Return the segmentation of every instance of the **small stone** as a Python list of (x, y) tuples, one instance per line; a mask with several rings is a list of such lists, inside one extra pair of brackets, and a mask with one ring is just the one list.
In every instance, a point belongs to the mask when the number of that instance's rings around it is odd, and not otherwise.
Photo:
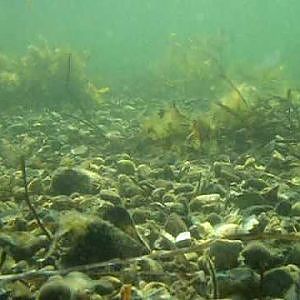
[(290, 202), (287, 200), (284, 200), (280, 201), (280, 202), (276, 204), (275, 209), (275, 210), (279, 215), (284, 216), (289, 216), (292, 207)]
[(14, 222), (16, 232), (17, 231), (24, 231), (28, 230), (28, 224), (27, 220), (23, 219), (24, 218), (17, 217)]
[(179, 215), (184, 215), (185, 211), (186, 213), (186, 208), (184, 204), (183, 203), (175, 202), (167, 202), (163, 204), (169, 209), (170, 213), (177, 213)]
[(175, 194), (185, 193), (189, 193), (193, 191), (194, 190), (194, 186), (192, 184), (186, 183), (180, 183), (176, 185), (175, 184), (174, 190)]
[(33, 296), (30, 290), (29, 286), (24, 283), (20, 281), (15, 281), (13, 284), (13, 286), (11, 292), (11, 299), (24, 299), (24, 300), (28, 299), (32, 299), (32, 295)]
[(43, 186), (42, 181), (40, 179), (36, 178), (34, 179), (33, 180), (29, 182), (28, 186), (28, 190), (30, 193), (37, 194), (37, 195), (42, 194), (44, 189)]
[(129, 198), (133, 198), (133, 197), (138, 195), (141, 194), (142, 191), (141, 188), (131, 181), (127, 182), (123, 182), (119, 184), (119, 190), (120, 196)]
[(143, 179), (147, 179), (149, 178), (151, 174), (151, 170), (150, 166), (149, 166), (145, 164), (142, 164), (138, 166), (136, 170), (138, 176)]
[[(61, 257), (61, 263), (67, 267), (80, 264), (84, 264), (104, 261), (116, 258), (125, 258), (144, 255), (148, 251), (143, 244), (130, 237), (130, 236), (120, 229), (112, 224), (99, 218), (73, 212), (71, 212), (61, 217), (61, 230), (72, 232), (72, 241), (68, 240), (67, 235), (65, 240), (61, 240), (63, 248), (64, 242), (68, 245)], [(124, 219), (119, 219), (120, 226), (122, 226)], [(125, 229), (129, 227), (126, 225)]]
[[(51, 198), (51, 208), (57, 210), (68, 210), (71, 208), (75, 208), (75, 204), (72, 200), (71, 202), (70, 199), (68, 196), (64, 195), (58, 195), (60, 196), (55, 196)], [(48, 204), (49, 203), (45, 204), (48, 205)]]
[(113, 190), (110, 190), (104, 189), (100, 191), (100, 197), (104, 200), (108, 201), (114, 204), (115, 205), (120, 205), (121, 203), (121, 198), (117, 192)]
[(135, 171), (136, 168), (134, 163), (130, 160), (124, 159), (122, 159), (117, 162), (117, 169), (120, 174), (133, 175), (134, 175)]
[(284, 296), (285, 294), (292, 285), (294, 283), (294, 279), (299, 271), (299, 270), (296, 266), (290, 265), (289, 266), (285, 266), (272, 269), (264, 273), (264, 275), (262, 281), (262, 291), (264, 296), (276, 297), (277, 298), (278, 297), (286, 299)]
[(122, 284), (121, 280), (119, 278), (109, 275), (105, 276), (102, 276), (101, 279), (104, 279), (110, 282), (113, 286), (115, 290), (117, 290), (121, 288)]
[(202, 238), (210, 235), (214, 233), (214, 229), (210, 223), (208, 222), (201, 222), (197, 220), (197, 217), (195, 217), (191, 218), (195, 220), (194, 224), (196, 225), (198, 233), (197, 234)]
[(136, 208), (132, 213), (132, 217), (136, 225), (137, 224), (141, 224), (146, 223), (147, 219), (150, 219), (151, 213), (152, 212), (147, 209)]
[(16, 134), (20, 134), (26, 132), (27, 132), (28, 128), (27, 130), (25, 124), (21, 123), (12, 123), (14, 124), (10, 125), (7, 129), (13, 133)]
[(250, 243), (249, 243), (241, 253), (244, 258), (246, 264), (252, 268), (259, 271), (263, 270), (267, 267), (268, 267), (271, 262), (272, 256), (271, 251), (265, 246), (260, 242), (255, 241)]
[(179, 233), (175, 240), (175, 243), (176, 247), (180, 248), (184, 248), (192, 246), (191, 245), (191, 236), (190, 232), (186, 231), (186, 232)]
[(240, 253), (242, 249), (242, 242), (237, 240), (232, 241), (230, 240), (223, 240), (219, 239), (221, 240), (215, 240), (211, 245), (209, 251), (210, 255), (215, 258), (214, 259), (216, 269), (222, 270), (231, 269), (229, 268), (237, 267), (238, 263), (238, 258)]
[(300, 201), (297, 202), (292, 205), (291, 211), (291, 215), (294, 216), (300, 216)]
[(167, 219), (167, 221), (165, 225), (165, 230), (169, 233), (173, 235), (175, 237), (182, 232), (183, 232), (187, 231), (187, 227), (185, 223), (179, 215), (175, 213), (171, 213)]
[(170, 202), (174, 202), (176, 197), (174, 194), (170, 193), (167, 193), (163, 195), (162, 200), (163, 203)]
[(206, 221), (208, 221), (212, 226), (213, 224), (213, 226), (221, 223), (222, 221), (222, 217), (218, 214), (213, 212), (211, 213), (207, 216)]
[(287, 257), (287, 263), (292, 264), (299, 266), (300, 266), (300, 242), (299, 242), (292, 246), (292, 247)]
[(114, 285), (110, 281), (105, 278), (100, 278), (102, 279), (97, 280), (97, 282), (94, 287), (94, 291), (99, 294), (102, 295), (108, 295), (114, 292)]
[(154, 201), (161, 201), (163, 196), (165, 192), (165, 188), (161, 187), (157, 188), (156, 188), (153, 190), (151, 195)]
[(82, 146), (79, 146), (75, 148), (74, 147), (71, 151), (71, 153), (74, 155), (83, 155), (87, 153), (88, 151), (88, 147), (84, 145), (80, 145)]
[[(238, 224), (232, 223), (224, 223), (216, 225), (215, 230), (216, 237), (217, 236), (223, 238), (225, 238), (229, 236), (237, 234), (241, 232), (240, 226)], [(210, 224), (209, 222), (208, 224)]]
[(267, 187), (267, 183), (263, 180), (259, 178), (253, 178), (246, 180), (243, 185), (243, 188), (246, 189), (253, 188), (257, 190), (261, 190)]
[(172, 297), (169, 291), (169, 287), (165, 284), (160, 282), (148, 282), (143, 288), (143, 298), (138, 298), (137, 296), (137, 299), (155, 299), (159, 300), (168, 299), (172, 299)]
[(98, 294), (93, 294), (91, 295), (89, 300), (103, 300), (103, 297)]
[(96, 194), (99, 187), (101, 180), (100, 176), (97, 174), (87, 170), (79, 168), (58, 168), (54, 173), (52, 177), (50, 190), (52, 194), (59, 195), (70, 195), (75, 192), (78, 192), (84, 194)]
[(255, 272), (251, 269), (247, 267), (239, 267), (217, 274), (218, 287), (221, 298), (232, 299), (231, 295), (236, 293), (240, 293), (243, 295), (251, 295), (251, 298), (259, 298), (260, 278), (259, 274)]
[(250, 206), (242, 211), (245, 216), (257, 215), (261, 215), (260, 214), (274, 209), (274, 207), (270, 205), (252, 205), (254, 206)]
[(23, 201), (25, 198), (25, 194), (24, 187), (20, 187), (16, 186), (18, 187), (14, 187), (12, 191), (13, 193), (14, 199), (17, 201)]
[(209, 194), (205, 195), (202, 195), (198, 196), (191, 200), (190, 205), (190, 206), (191, 211), (198, 212), (196, 211), (201, 211), (202, 207), (207, 204), (217, 203), (221, 201), (221, 196), (218, 194)]
[(56, 300), (58, 299), (71, 300), (72, 292), (70, 288), (66, 283), (61, 280), (54, 280), (44, 284), (41, 288), (39, 292), (38, 300)]
[(260, 205), (265, 204), (264, 197), (260, 194), (257, 192), (246, 192), (236, 196), (233, 200), (232, 198), (231, 200), (237, 207), (241, 209), (245, 209), (248, 207), (256, 205)]
[(154, 185), (158, 188), (163, 188), (167, 191), (171, 190), (172, 188), (173, 190), (173, 185), (172, 181), (163, 179), (157, 179), (156, 181), (155, 179)]
[(29, 232), (23, 231), (18, 231), (20, 232), (15, 231), (10, 233), (0, 232), (0, 244), (8, 250), (12, 257), (16, 260), (23, 260), (27, 259), (31, 257), (40, 249), (48, 245), (48, 241), (45, 235), (36, 236)]

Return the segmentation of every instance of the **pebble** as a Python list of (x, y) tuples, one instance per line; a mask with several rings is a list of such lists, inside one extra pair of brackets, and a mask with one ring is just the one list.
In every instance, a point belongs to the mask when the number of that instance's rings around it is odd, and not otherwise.
[(101, 177), (97, 174), (93, 172), (84, 169), (78, 168), (58, 168), (53, 174), (50, 188), (50, 192), (55, 195), (70, 195), (75, 192), (78, 192), (84, 194), (93, 194), (97, 193), (99, 185), (101, 182)]
[(220, 295), (223, 298), (232, 299), (231, 295), (238, 293), (247, 297), (250, 295), (253, 299), (259, 297), (260, 279), (260, 275), (251, 269), (247, 267), (238, 267), (221, 273), (217, 273), (218, 286)]
[[(275, 207), (275, 212), (282, 216), (286, 216), (290, 215), (290, 214), (292, 207), (291, 203), (287, 200), (283, 200), (279, 202), (278, 202)], [(299, 211), (300, 213), (300, 210)]]
[(102, 199), (110, 202), (114, 204), (115, 205), (121, 205), (121, 198), (119, 194), (116, 191), (112, 190), (102, 189), (99, 194)]
[(194, 186), (192, 184), (186, 183), (182, 183), (175, 185), (174, 190), (175, 194), (188, 193), (192, 192), (194, 190)]
[(147, 179), (149, 178), (151, 174), (151, 170), (150, 166), (149, 166), (145, 164), (141, 164), (137, 166), (136, 171), (137, 175), (141, 178), (143, 179)]
[(42, 181), (38, 178), (37, 178), (33, 179), (33, 180), (29, 182), (28, 187), (28, 191), (31, 193), (38, 195), (43, 193), (44, 189)]
[(117, 162), (117, 169), (119, 173), (120, 174), (133, 175), (135, 174), (135, 170), (136, 168), (134, 163), (130, 160), (124, 159), (122, 159)]
[(294, 216), (298, 216), (296, 217), (300, 216), (300, 201), (298, 201), (292, 205), (291, 210), (291, 215)]
[(190, 207), (191, 211), (196, 211), (194, 212), (201, 211), (202, 207), (207, 204), (218, 203), (221, 201), (221, 196), (218, 194), (208, 194), (206, 195), (201, 195), (196, 197), (192, 199), (190, 203)]
[(242, 250), (242, 242), (237, 240), (230, 240), (218, 239), (220, 240), (215, 240), (211, 245), (209, 249), (209, 253), (214, 259), (215, 266), (217, 270), (225, 270), (239, 266), (238, 265), (238, 261), (239, 255)]
[(270, 265), (272, 257), (272, 254), (270, 250), (263, 244), (261, 242), (253, 241), (248, 244), (243, 250), (241, 254), (244, 258), (245, 264), (246, 264), (255, 270), (260, 270), (258, 271), (264, 270)]
[(171, 213), (168, 217), (164, 227), (166, 231), (176, 237), (179, 233), (187, 231), (187, 227), (185, 223), (179, 215), (175, 213)]
[(176, 236), (175, 243), (176, 247), (180, 248), (184, 248), (192, 246), (191, 245), (191, 233), (187, 231), (181, 233)]
[(297, 277), (297, 272), (299, 275), (299, 268), (292, 265), (277, 267), (265, 272), (262, 281), (262, 291), (264, 296), (288, 299), (284, 298), (285, 294), (295, 281), (295, 277)]

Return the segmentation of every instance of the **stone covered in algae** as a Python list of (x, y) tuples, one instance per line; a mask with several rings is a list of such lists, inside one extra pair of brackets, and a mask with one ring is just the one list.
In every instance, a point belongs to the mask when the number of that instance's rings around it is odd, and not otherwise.
[(61, 263), (65, 266), (72, 266), (105, 261), (116, 258), (128, 258), (143, 255), (147, 253), (147, 249), (140, 243), (132, 238), (124, 232), (110, 223), (96, 217), (72, 212), (62, 217), (61, 223), (60, 238), (65, 250), (61, 258)]
[(51, 181), (50, 192), (55, 195), (69, 195), (73, 193), (78, 192), (84, 194), (93, 194), (97, 193), (101, 181), (101, 177), (97, 174), (93, 172), (84, 169), (78, 168), (67, 168), (63, 167), (56, 170), (53, 175)]

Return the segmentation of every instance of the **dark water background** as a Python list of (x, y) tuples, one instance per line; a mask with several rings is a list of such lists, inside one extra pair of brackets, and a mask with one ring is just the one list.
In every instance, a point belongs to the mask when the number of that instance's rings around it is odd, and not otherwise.
[(162, 55), (171, 35), (175, 34), (181, 38), (198, 37), (208, 34), (222, 36), (226, 42), (226, 58), (231, 62), (252, 62), (263, 67), (278, 64), (284, 64), (290, 75), (296, 82), (299, 76), (300, 64), (299, 60), (300, 52), (300, 0), (0, 0), (0, 34), (1, 40), (0, 51), (11, 55), (25, 52), (27, 46), (33, 43), (41, 36), (55, 46), (87, 51), (90, 57), (88, 65), (90, 71), (98, 76), (116, 78), (125, 76), (135, 81), (139, 75), (144, 76), (152, 62)]

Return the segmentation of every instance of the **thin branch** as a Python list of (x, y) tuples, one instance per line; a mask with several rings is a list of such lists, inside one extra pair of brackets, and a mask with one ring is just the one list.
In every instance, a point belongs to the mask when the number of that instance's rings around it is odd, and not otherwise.
[(20, 159), (21, 170), (22, 174), (24, 187), (25, 193), (25, 200), (30, 210), (33, 214), (39, 226), (44, 233), (50, 242), (51, 240), (52, 242), (52, 236), (51, 234), (46, 228), (41, 221), (35, 209), (30, 200), (29, 194), (28, 191), (27, 174), (26, 171), (26, 165), (24, 156), (21, 156)]
[[(118, 266), (122, 266), (127, 265), (131, 263), (140, 261), (144, 259), (165, 259), (179, 254), (183, 254), (192, 252), (201, 253), (211, 245), (217, 238), (205, 240), (198, 244), (193, 246), (179, 249), (169, 250), (164, 250), (154, 251), (150, 254), (142, 256), (132, 258), (124, 259), (114, 259), (109, 261), (77, 266), (72, 267), (58, 270), (51, 271), (47, 270), (34, 270), (22, 273), (16, 274), (9, 274), (0, 276), (0, 281), (9, 281), (29, 279), (36, 278), (47, 278), (56, 275), (65, 275), (71, 272), (77, 271), (81, 272), (85, 272), (93, 270)], [(249, 241), (252, 240), (275, 240), (296, 241), (300, 241), (300, 233), (289, 233), (285, 234), (277, 233), (261, 233), (259, 234), (240, 234), (228, 236), (223, 236), (224, 239)], [(104, 271), (107, 272), (107, 269)]]

